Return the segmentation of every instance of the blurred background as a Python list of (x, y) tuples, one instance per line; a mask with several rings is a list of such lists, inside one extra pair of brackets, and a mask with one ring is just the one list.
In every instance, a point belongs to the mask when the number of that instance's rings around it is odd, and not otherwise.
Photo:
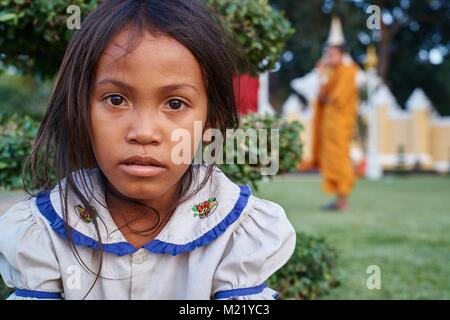
[[(351, 1), (325, 0), (204, 0), (239, 46), (242, 59), (239, 72), (234, 78), (242, 128), (280, 128), (280, 173), (274, 177), (261, 177), (259, 165), (225, 165), (221, 168), (239, 182), (251, 184), (259, 196), (282, 204), (298, 232), (297, 249), (290, 262), (268, 281), (286, 299), (450, 299), (450, 118), (450, 2), (446, 0)], [(66, 45), (83, 19), (99, 1), (20, 1), (0, 0), (0, 214), (23, 196), (21, 171), (47, 103)], [(350, 206), (346, 212), (325, 212), (319, 207), (331, 198), (322, 192), (320, 169), (307, 165), (313, 159), (314, 105), (320, 90), (320, 75), (315, 67), (332, 35), (342, 39), (350, 59), (357, 67), (357, 88), (359, 99), (355, 130), (348, 152), (357, 181), (349, 200)], [(0, 297), (11, 291), (0, 283)], [(246, 147), (247, 154), (260, 150)]]

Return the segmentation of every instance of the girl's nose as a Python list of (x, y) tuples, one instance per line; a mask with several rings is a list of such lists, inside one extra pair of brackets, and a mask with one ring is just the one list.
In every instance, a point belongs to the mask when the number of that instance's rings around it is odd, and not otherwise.
[(136, 112), (134, 116), (132, 117), (127, 136), (127, 141), (130, 143), (134, 143), (146, 145), (149, 144), (153, 144), (157, 145), (161, 143), (162, 139), (161, 124), (157, 112), (143, 111), (145, 112)]

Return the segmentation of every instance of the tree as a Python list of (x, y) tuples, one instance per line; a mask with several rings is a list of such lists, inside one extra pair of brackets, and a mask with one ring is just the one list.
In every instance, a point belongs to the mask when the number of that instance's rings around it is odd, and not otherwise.
[[(60, 0), (0, 0), (0, 66), (15, 66), (19, 72), (37, 75), (42, 78), (51, 78), (56, 74), (68, 42), (75, 31), (67, 28), (66, 21), (69, 16), (66, 9), (71, 5), (78, 5), (83, 19), (98, 4), (99, 0), (78, 0), (74, 1)], [(284, 45), (293, 31), (288, 20), (284, 18), (282, 13), (272, 8), (267, 0), (242, 0), (238, 1), (224, 0), (204, 0), (219, 16), (226, 29), (241, 47), (243, 54), (251, 64), (240, 64), (242, 72), (257, 73), (273, 69), (284, 49)]]
[[(450, 3), (444, 0), (424, 1), (365, 0), (355, 1), (313, 0), (307, 1), (270, 0), (274, 6), (285, 11), (287, 17), (298, 32), (288, 41), (286, 50), (293, 53), (293, 60), (283, 60), (279, 74), (274, 77), (284, 88), (284, 96), (288, 94), (290, 80), (305, 74), (313, 68), (316, 60), (320, 57), (322, 46), (326, 41), (332, 13), (342, 16), (343, 27), (353, 56), (359, 64), (363, 62), (367, 45), (374, 42), (378, 47), (379, 61), (378, 70), (402, 106), (416, 87), (422, 87), (442, 115), (450, 115), (450, 68)], [(382, 14), (381, 29), (369, 30), (366, 23), (369, 16), (367, 9), (369, 5), (378, 5)]]
[(68, 42), (72, 36), (74, 31), (67, 28), (66, 20), (69, 16), (67, 9), (69, 5), (77, 5), (81, 10), (82, 18), (97, 5), (97, 1), (74, 0), (69, 2), (65, 0), (0, 0), (0, 67), (3, 63), (3, 70), (8, 66), (14, 66), (19, 73), (33, 75), (43, 78), (53, 78), (58, 69)]
[(241, 63), (240, 68), (242, 73), (249, 73), (253, 75), (274, 69), (284, 49), (287, 40), (291, 37), (294, 32), (289, 21), (284, 16), (284, 12), (276, 10), (270, 6), (268, 0), (243, 0), (239, 1), (221, 0), (206, 0), (207, 3), (219, 17), (225, 28), (242, 50), (242, 55), (248, 60), (249, 64)]

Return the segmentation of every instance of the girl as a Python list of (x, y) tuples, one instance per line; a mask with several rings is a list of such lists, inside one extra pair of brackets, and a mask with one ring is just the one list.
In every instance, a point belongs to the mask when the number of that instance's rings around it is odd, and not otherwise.
[[(105, 0), (88, 17), (69, 45), (61, 66), (52, 98), (38, 133), (28, 167), (35, 180), (30, 189), (41, 190), (37, 195), (16, 205), (0, 217), (0, 272), (5, 283), (16, 290), (9, 299), (41, 298), (46, 299), (273, 299), (277, 293), (263, 285), (264, 281), (287, 261), (294, 249), (295, 233), (280, 205), (252, 196), (249, 187), (236, 185), (212, 165), (193, 165), (191, 161), (179, 164), (172, 160), (172, 132), (181, 129), (193, 135), (195, 121), (201, 123), (203, 131), (209, 128), (236, 128), (238, 121), (232, 84), (234, 68), (229, 42), (216, 21), (198, 0), (142, 1)], [(188, 153), (192, 155), (201, 145), (201, 138), (190, 142)], [(55, 172), (57, 184), (53, 189), (51, 172)]]

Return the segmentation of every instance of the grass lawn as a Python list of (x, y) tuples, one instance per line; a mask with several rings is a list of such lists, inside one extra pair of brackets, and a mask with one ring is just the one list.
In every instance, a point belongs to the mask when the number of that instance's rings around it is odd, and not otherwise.
[[(261, 182), (258, 196), (278, 202), (284, 207), (291, 221), (297, 230), (325, 238), (339, 253), (337, 272), (341, 285), (330, 292), (324, 299), (450, 299), (450, 178), (434, 176), (387, 177), (377, 182), (359, 181), (351, 199), (352, 209), (344, 213), (324, 213), (317, 208), (331, 199), (321, 192), (319, 177), (311, 175), (291, 175), (277, 178), (269, 182)], [(378, 265), (381, 270), (381, 290), (369, 290), (366, 285), (367, 269), (371, 265)], [(8, 193), (0, 192), (0, 201), (8, 197)]]
[[(290, 175), (276, 178), (272, 181), (261, 183), (258, 196), (275, 201), (283, 206), (296, 229), (314, 235), (324, 237), (338, 252), (339, 256), (336, 270), (341, 285), (330, 292), (324, 299), (450, 299), (450, 178), (437, 176), (408, 176), (404, 177), (388, 176), (377, 182), (359, 180), (351, 199), (351, 209), (344, 213), (326, 213), (317, 209), (332, 199), (321, 192), (319, 176), (310, 175)], [(367, 278), (371, 275), (366, 273), (369, 265), (378, 265), (381, 271), (381, 289), (369, 290), (366, 285)]]

